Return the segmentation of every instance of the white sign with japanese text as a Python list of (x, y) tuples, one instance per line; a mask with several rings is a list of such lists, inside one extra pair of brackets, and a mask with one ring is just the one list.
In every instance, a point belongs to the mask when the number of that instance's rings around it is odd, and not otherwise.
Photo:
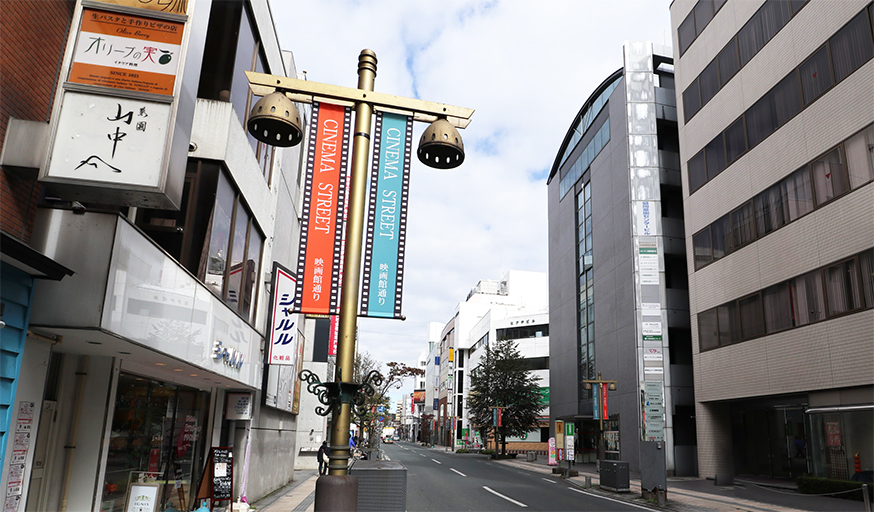
[(268, 364), (297, 366), (297, 350), (299, 315), (292, 312), (293, 308), (297, 283), (296, 275), (276, 265), (273, 282), (273, 304)]
[(164, 156), (171, 105), (132, 99), (68, 92), (63, 95), (63, 102), (50, 164), (46, 176), (87, 182), (99, 182), (116, 185), (119, 189), (128, 186), (160, 189), (162, 185), (162, 163)]

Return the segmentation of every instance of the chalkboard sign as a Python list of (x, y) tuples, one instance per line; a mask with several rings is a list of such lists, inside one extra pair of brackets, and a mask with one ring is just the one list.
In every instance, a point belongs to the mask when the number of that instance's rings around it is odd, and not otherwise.
[(211, 476), (212, 480), (212, 501), (233, 500), (233, 455), (232, 448), (226, 447), (212, 447), (210, 461), (212, 465), (212, 472)]

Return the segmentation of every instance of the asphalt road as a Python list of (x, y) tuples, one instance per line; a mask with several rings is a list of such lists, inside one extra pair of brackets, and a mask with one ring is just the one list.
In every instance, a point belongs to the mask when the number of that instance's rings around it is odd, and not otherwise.
[(577, 488), (557, 478), (493, 462), (482, 457), (461, 455), (422, 448), (410, 443), (382, 444), (383, 450), (390, 459), (401, 462), (407, 469), (407, 511), (514, 511), (518, 510), (555, 511), (638, 511), (651, 509), (599, 496)]

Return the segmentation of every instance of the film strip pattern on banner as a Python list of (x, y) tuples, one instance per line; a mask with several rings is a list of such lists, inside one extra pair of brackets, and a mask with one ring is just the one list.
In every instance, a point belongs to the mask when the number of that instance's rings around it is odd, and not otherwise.
[[(379, 112), (376, 118), (375, 137), (373, 151), (367, 233), (366, 237), (361, 307), (361, 316), (388, 318), (404, 318), (401, 311), (404, 268), (404, 260), (412, 139), (412, 117)], [(397, 168), (402, 156), (402, 169)]]
[(351, 108), (313, 101), (309, 131), (306, 178), (304, 193), (297, 273), (300, 280), (296, 290), (294, 311), (306, 314), (325, 315), (338, 314), (339, 308), (344, 213), (346, 205), (347, 174), (351, 119)]

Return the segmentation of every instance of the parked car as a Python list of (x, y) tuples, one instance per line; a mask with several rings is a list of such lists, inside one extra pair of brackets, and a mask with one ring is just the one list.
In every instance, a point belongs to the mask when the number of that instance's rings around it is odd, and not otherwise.
[(393, 444), (394, 442), (393, 438), (389, 436), (386, 436), (383, 440), (384, 443), (389, 444)]

